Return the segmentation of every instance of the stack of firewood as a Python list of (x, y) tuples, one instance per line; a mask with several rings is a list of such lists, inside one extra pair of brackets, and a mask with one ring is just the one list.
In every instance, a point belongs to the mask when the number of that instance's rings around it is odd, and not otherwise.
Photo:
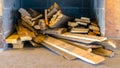
[(85, 17), (81, 17), (79, 20), (79, 18), (75, 18), (75, 21), (73, 22), (68, 22), (68, 25), (71, 33), (82, 34), (86, 34), (90, 35), (99, 36), (101, 35), (100, 29), (98, 25), (95, 21), (91, 21), (90, 18)]
[[(114, 55), (113, 51), (104, 48), (107, 46), (109, 46), (115, 48), (117, 47), (113, 44), (105, 37), (100, 36), (100, 29), (98, 25), (95, 23), (90, 21), (90, 18), (82, 17), (80, 18), (82, 19), (75, 18), (75, 22), (68, 22), (72, 20), (71, 19), (70, 17), (63, 14), (60, 7), (59, 8), (58, 4), (54, 3), (49, 9), (45, 9), (45, 14), (42, 14), (32, 9), (27, 10), (22, 8), (21, 7), (19, 11), (21, 14), (21, 18), (16, 25), (16, 29), (15, 32), (5, 39), (7, 44), (12, 44), (13, 46), (13, 48), (22, 48), (24, 47), (26, 42), (30, 43), (33, 47), (37, 47), (43, 45), (54, 51), (69, 60), (71, 60), (77, 58), (81, 59), (85, 61), (93, 64), (97, 64), (104, 61), (106, 59), (103, 57), (110, 57), (114, 56)], [(30, 45), (28, 44), (27, 44), (28, 46)], [(69, 31), (70, 29), (70, 33)], [(98, 34), (99, 36), (97, 36)]]

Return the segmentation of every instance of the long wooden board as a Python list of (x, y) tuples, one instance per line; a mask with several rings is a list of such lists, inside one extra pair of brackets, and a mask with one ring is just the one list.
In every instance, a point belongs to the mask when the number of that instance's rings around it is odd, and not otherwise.
[(69, 32), (65, 33), (64, 33), (60, 35), (54, 34), (52, 35), (59, 38), (75, 41), (78, 42), (86, 43), (89, 44), (95, 42), (101, 42), (107, 40), (107, 38), (105, 37), (101, 37), (88, 35), (78, 34), (67, 33)]
[(48, 44), (42, 43), (42, 45), (43, 45), (55, 52), (61, 56), (62, 56), (68, 60), (72, 60), (76, 59), (76, 57), (69, 54), (56, 48)]
[[(67, 53), (76, 57), (89, 63), (93, 64), (97, 64), (102, 62), (106, 59), (105, 58), (98, 55), (96, 55), (92, 53), (89, 52), (77, 47), (62, 41), (54, 38), (52, 37), (47, 37), (43, 42), (47, 44), (51, 45), (51, 46), (56, 48)], [(55, 41), (54, 43), (52, 42)]]

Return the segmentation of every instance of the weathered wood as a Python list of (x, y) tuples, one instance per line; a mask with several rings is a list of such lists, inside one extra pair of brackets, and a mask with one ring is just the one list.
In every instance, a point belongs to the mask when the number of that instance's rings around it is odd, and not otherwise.
[(48, 29), (43, 32), (46, 34), (59, 34), (57, 35), (62, 34), (68, 31), (67, 30), (66, 28), (55, 28), (53, 29)]
[(35, 33), (36, 36), (38, 34), (33, 27), (29, 25), (29, 24), (25, 22), (20, 20), (18, 23), (20, 23), (26, 28)]
[(89, 31), (89, 29), (85, 28), (72, 28), (70, 32), (73, 33), (86, 33), (86, 35)]
[(79, 24), (79, 25), (86, 26), (88, 25), (88, 23), (80, 22), (75, 22)]
[(7, 38), (5, 39), (7, 40), (5, 40), (7, 44), (17, 44), (19, 37), (17, 33), (14, 33)]
[(89, 24), (91, 21), (83, 18), (83, 19), (76, 18), (75, 21), (78, 22), (83, 22)]
[(21, 41), (28, 41), (32, 40), (33, 36), (34, 38), (35, 36), (34, 32), (32, 32), (26, 28), (24, 27), (19, 23), (18, 22), (18, 27), (16, 27), (18, 34), (20, 37)]
[[(83, 60), (92, 64), (97, 64), (104, 61), (106, 59), (103, 57), (99, 56), (92, 53), (87, 52), (87, 51), (80, 48), (76, 47), (72, 45), (59, 40), (51, 37), (48, 37), (48, 38), (43, 41), (43, 42), (51, 45), (51, 46), (63, 51), (69, 54), (81, 59), (82, 60)], [(53, 41), (57, 41), (55, 42), (53, 44)]]
[(68, 26), (72, 27), (73, 28), (79, 25), (77, 24), (79, 23), (73, 22), (68, 22)]
[(68, 60), (72, 60), (76, 59), (76, 57), (69, 54), (56, 48), (51, 46), (51, 45), (43, 43), (42, 42), (43, 45), (55, 52), (61, 56), (62, 56)]
[(33, 22), (31, 20), (24, 17), (21, 17), (21, 19), (31, 26), (34, 26)]
[(19, 11), (20, 12), (22, 16), (26, 16), (31, 17), (30, 13), (26, 10), (22, 8), (20, 8)]
[(64, 39), (68, 39), (69, 40), (80, 42), (89, 44), (95, 42), (101, 42), (107, 40), (107, 38), (105, 37), (101, 37), (88, 35), (79, 34), (65, 33), (60, 35), (55, 35), (54, 33), (54, 36)]

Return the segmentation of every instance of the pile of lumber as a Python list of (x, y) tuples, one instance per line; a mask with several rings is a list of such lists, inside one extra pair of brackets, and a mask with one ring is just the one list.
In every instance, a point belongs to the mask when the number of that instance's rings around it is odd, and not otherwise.
[(68, 25), (71, 33), (80, 34), (84, 34), (97, 36), (101, 36), (100, 28), (99, 27), (97, 22), (95, 21), (91, 21), (90, 18), (84, 17), (80, 17), (82, 18), (74, 18), (76, 19), (72, 22), (68, 22)]
[(100, 30), (99, 26), (95, 23), (92, 23), (89, 18), (85, 17), (81, 17), (81, 19), (75, 18), (75, 22), (68, 22), (71, 21), (71, 17), (64, 15), (61, 10), (57, 3), (54, 3), (50, 8), (46, 9), (45, 10), (44, 14), (42, 14), (39, 12), (33, 9), (25, 10), (27, 9), (20, 8), (19, 11), (21, 14), (21, 18), (16, 25), (16, 27), (15, 32), (6, 38), (6, 43), (12, 45), (14, 49), (15, 48), (24, 48), (25, 45), (28, 45), (29, 47), (29, 44), (24, 44), (27, 43), (26, 42), (31, 44), (34, 47), (38, 47), (42, 45), (54, 51), (65, 58), (69, 60), (72, 60), (78, 58), (92, 64), (97, 64), (103, 62), (105, 59), (105, 57), (112, 57), (114, 56), (114, 52), (113, 51), (106, 48), (106, 46), (107, 46), (115, 48), (117, 47), (105, 37), (100, 36)]

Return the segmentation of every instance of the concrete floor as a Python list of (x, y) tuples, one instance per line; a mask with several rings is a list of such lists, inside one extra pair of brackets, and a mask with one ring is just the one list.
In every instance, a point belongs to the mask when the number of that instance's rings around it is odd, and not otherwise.
[[(105, 58), (107, 59), (103, 62), (97, 65), (93, 65), (85, 62), (79, 59), (78, 59), (71, 61), (67, 60), (51, 51), (47, 49), (42, 47), (40, 48), (36, 48), (22, 49), (18, 49), (14, 50), (16, 49), (1, 51), (0, 54), (0, 68), (119, 68), (120, 66), (120, 48), (119, 43), (117, 43), (118, 48), (114, 50), (115, 52), (115, 57), (111, 58)], [(114, 42), (120, 42), (120, 41), (116, 41)]]

